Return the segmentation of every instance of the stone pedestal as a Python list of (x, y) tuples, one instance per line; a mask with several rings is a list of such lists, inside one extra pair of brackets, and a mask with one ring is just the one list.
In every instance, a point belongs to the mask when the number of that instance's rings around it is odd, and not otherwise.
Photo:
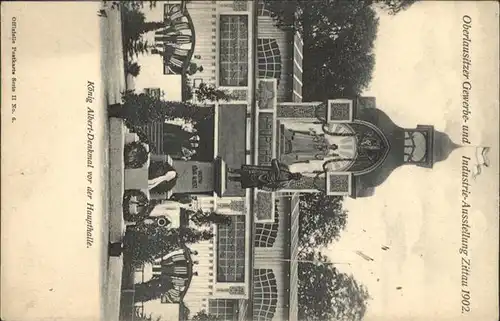
[(220, 157), (211, 162), (174, 160), (172, 165), (178, 174), (176, 185), (172, 190), (172, 194), (200, 194), (213, 195), (214, 192), (221, 197), (224, 193), (227, 181), (226, 174), (227, 171), (225, 162)]
[[(124, 186), (125, 190), (131, 189), (146, 190), (148, 189), (148, 177), (149, 159), (141, 168), (134, 168), (132, 169), (126, 168), (124, 174)], [(125, 144), (131, 143), (139, 140), (138, 136), (134, 133), (125, 133)]]

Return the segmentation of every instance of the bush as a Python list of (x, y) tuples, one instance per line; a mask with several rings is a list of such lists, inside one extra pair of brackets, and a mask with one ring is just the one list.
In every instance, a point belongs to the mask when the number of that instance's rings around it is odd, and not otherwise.
[(133, 76), (133, 77), (137, 77), (139, 75), (141, 68), (138, 64), (137, 62), (132, 63), (128, 62), (126, 66), (126, 73), (127, 73)]
[(224, 90), (216, 89), (214, 86), (205, 84), (206, 83), (201, 83), (199, 87), (195, 89), (195, 93), (197, 100), (201, 102), (210, 101), (218, 102), (222, 100), (227, 102), (233, 98), (232, 94), (231, 96), (228, 92)]
[[(142, 220), (147, 217), (151, 209), (150, 209), (149, 205), (149, 201), (146, 195), (142, 191), (138, 190), (125, 190), (123, 198), (123, 211), (124, 219), (128, 221), (138, 221)], [(130, 213), (130, 206), (132, 202), (136, 204), (138, 211), (137, 213)], [(132, 201), (133, 196), (137, 200)]]
[(148, 159), (149, 153), (146, 148), (142, 142), (132, 142), (125, 145), (124, 150), (124, 158), (125, 168), (140, 168), (146, 163)]
[(209, 231), (199, 231), (186, 227), (182, 227), (174, 229), (164, 227), (155, 225), (147, 225), (143, 224), (130, 229), (128, 229), (123, 240), (124, 244), (124, 250), (130, 255), (134, 266), (140, 266), (146, 263), (152, 263), (157, 259), (181, 247), (185, 244), (191, 244), (206, 240), (210, 240), (214, 235)]
[(132, 91), (126, 91), (123, 95), (121, 105), (110, 105), (108, 111), (109, 117), (118, 117), (126, 120), (127, 125), (133, 127), (155, 122), (162, 122), (179, 118), (189, 121), (201, 121), (210, 117), (214, 110), (207, 108), (199, 107), (189, 103), (177, 101), (164, 101), (157, 97), (153, 97), (144, 93), (137, 94)]

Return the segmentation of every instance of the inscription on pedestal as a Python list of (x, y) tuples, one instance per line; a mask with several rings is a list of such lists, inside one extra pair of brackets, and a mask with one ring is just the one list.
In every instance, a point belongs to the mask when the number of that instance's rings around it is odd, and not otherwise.
[(294, 104), (290, 103), (285, 104), (278, 104), (276, 113), (278, 118), (282, 118), (293, 119), (293, 118), (300, 119), (308, 119), (306, 118), (315, 119), (319, 119), (326, 120), (326, 105), (323, 103), (311, 104), (313, 103), (298, 103)]
[(296, 181), (291, 181), (287, 187), (283, 190), (324, 190), (325, 185), (325, 181), (324, 174), (322, 178), (321, 176), (316, 178), (308, 176), (303, 176), (300, 180)]
[(349, 195), (351, 192), (351, 177), (349, 173), (327, 173), (326, 184), (327, 194), (332, 195)]
[(273, 131), (274, 127), (273, 120), (273, 115), (268, 113), (260, 113), (258, 116), (258, 161), (259, 165), (269, 165), (271, 161), (272, 157), (273, 139)]
[(337, 100), (328, 100), (328, 121), (333, 122), (347, 122), (352, 120), (352, 114), (353, 104), (351, 100), (343, 99)]
[(260, 110), (273, 110), (276, 102), (277, 94), (277, 84), (276, 79), (259, 79), (257, 86), (257, 103)]

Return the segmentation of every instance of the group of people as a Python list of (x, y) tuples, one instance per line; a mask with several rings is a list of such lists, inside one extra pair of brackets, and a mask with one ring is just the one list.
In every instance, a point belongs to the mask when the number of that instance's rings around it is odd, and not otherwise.
[(200, 144), (200, 137), (197, 133), (197, 129), (195, 128), (196, 122), (180, 125), (168, 123), (164, 123), (163, 140), (163, 151), (174, 159), (191, 160), (197, 153), (198, 148)]
[[(161, 278), (170, 283), (171, 287), (164, 295), (164, 299), (171, 303), (180, 302), (182, 293), (183, 293), (189, 279), (188, 270), (188, 264), (186, 255), (198, 255), (198, 251), (192, 251), (190, 248), (188, 254), (183, 249), (179, 249), (167, 255), (161, 262), (161, 267), (153, 267), (153, 272), (161, 272)], [(199, 264), (199, 261), (192, 261), (193, 267)], [(199, 272), (193, 271), (191, 276), (197, 276)]]
[[(203, 67), (189, 61), (192, 48), (188, 47), (193, 45), (194, 38), (192, 26), (187, 20), (185, 16), (185, 9), (181, 6), (173, 6), (167, 14), (165, 18), (165, 26), (156, 30), (154, 36), (155, 47), (151, 52), (155, 54), (161, 55), (166, 63), (169, 72), (173, 74), (181, 74), (185, 72), (190, 75), (203, 71)], [(202, 58), (198, 55), (193, 58)]]

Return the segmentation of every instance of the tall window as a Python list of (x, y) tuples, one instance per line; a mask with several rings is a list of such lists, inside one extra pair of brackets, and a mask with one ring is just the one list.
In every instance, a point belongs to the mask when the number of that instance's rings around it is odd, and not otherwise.
[(254, 321), (271, 321), (276, 311), (277, 301), (277, 287), (275, 275), (271, 269), (254, 269), (254, 282), (253, 305), (253, 315)]
[(257, 43), (258, 63), (258, 68), (259, 78), (275, 78), (279, 80), (281, 76), (281, 70), (282, 66), (281, 55), (279, 47), (275, 39), (262, 38), (264, 39), (258, 39)]
[(267, 16), (271, 17), (271, 13), (266, 7), (266, 5), (264, 1), (263, 0), (259, 0), (258, 5), (258, 15), (261, 16)]
[(217, 269), (217, 282), (244, 282), (245, 274), (245, 215), (230, 215), (231, 223), (227, 225), (219, 225), (217, 233), (217, 250), (218, 254)]
[(256, 231), (254, 245), (257, 247), (272, 247), (274, 244), (277, 237), (279, 224), (279, 211), (276, 203), (275, 208), (275, 221), (272, 223), (256, 223)]
[(226, 321), (232, 321), (237, 320), (238, 312), (237, 310), (238, 306), (238, 301), (233, 299), (213, 299), (209, 301), (209, 314), (212, 315), (217, 316), (217, 320)]
[(219, 86), (248, 86), (248, 15), (221, 15), (220, 18), (219, 68)]
[(410, 163), (417, 163), (426, 161), (427, 149), (427, 138), (426, 133), (417, 131), (405, 131), (404, 157), (404, 161)]

